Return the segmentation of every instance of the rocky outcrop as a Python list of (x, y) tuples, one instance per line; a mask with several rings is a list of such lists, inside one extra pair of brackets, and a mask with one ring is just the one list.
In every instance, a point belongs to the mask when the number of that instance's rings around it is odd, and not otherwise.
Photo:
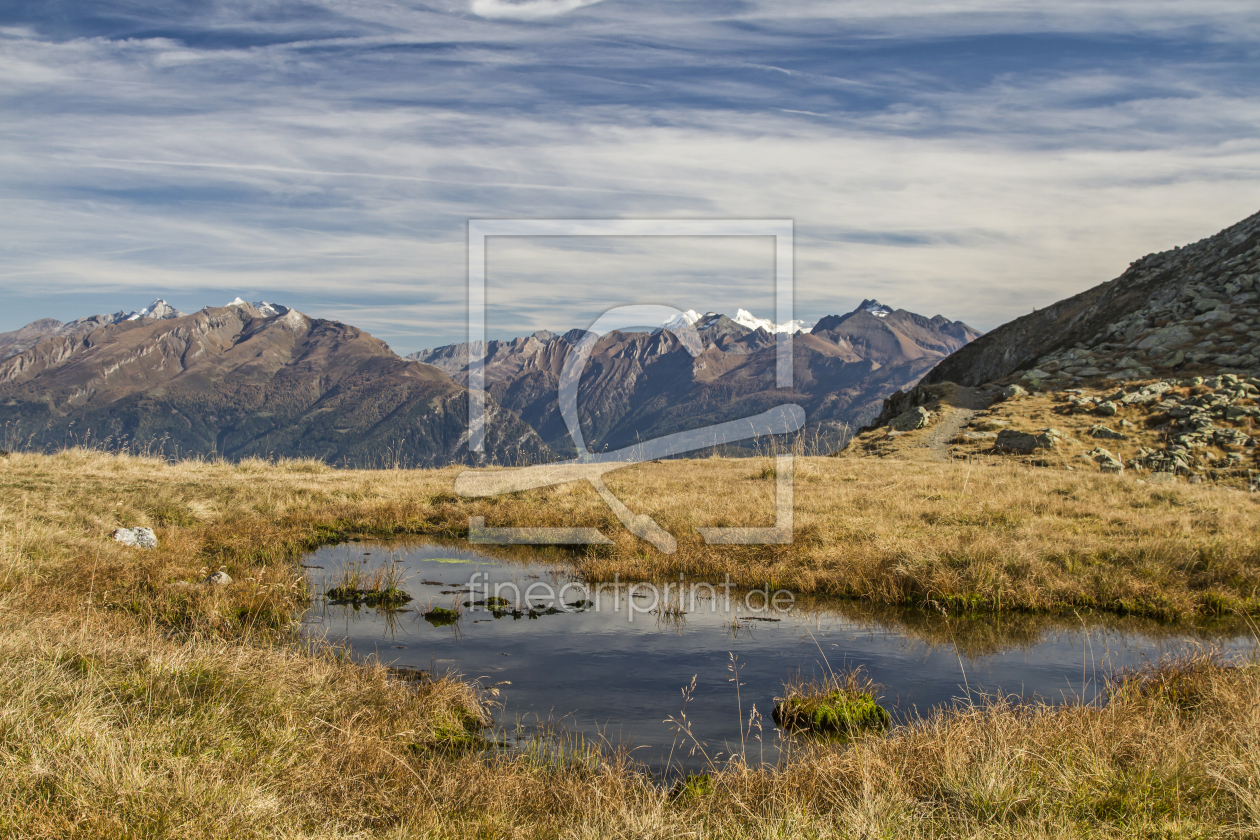
[(996, 450), (1019, 454), (1030, 454), (1038, 450), (1054, 448), (1057, 444), (1059, 435), (1053, 430), (1044, 430), (1040, 433), (1030, 433), (1007, 429), (1003, 429), (996, 434), (995, 445)]
[(860, 432), (889, 425), (893, 419), (902, 416), (916, 408), (936, 404), (953, 390), (949, 384), (931, 386), (920, 384), (903, 391), (898, 391), (886, 398), (879, 413), (868, 426), (863, 427)]
[(1022, 382), (1037, 387), (1060, 387), (1101, 378), (1118, 382), (1147, 379), (1158, 375), (1229, 372), (1254, 376), (1260, 371), (1260, 220), (1259, 213), (1215, 235), (1188, 246), (1142, 257), (1118, 278), (1013, 321), (972, 342), (937, 365), (924, 379), (925, 384), (949, 381), (975, 386), (1019, 375)]
[(1102, 472), (1117, 473), (1123, 472), (1124, 467), (1121, 461), (1107, 449), (1100, 447), (1096, 447), (1085, 454), (1097, 463), (1098, 463)]
[(907, 432), (926, 427), (931, 421), (932, 413), (920, 406), (903, 413), (892, 419), (888, 424), (891, 429), (898, 432)]

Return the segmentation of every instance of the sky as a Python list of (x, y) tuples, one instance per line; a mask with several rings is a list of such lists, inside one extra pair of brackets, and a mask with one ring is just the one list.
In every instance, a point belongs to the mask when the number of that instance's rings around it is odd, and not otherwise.
[[(809, 320), (852, 309), (865, 298), (986, 329), (1116, 276), (1143, 254), (1195, 241), (1260, 210), (1260, 5), (1253, 2), (906, 0), (440, 0), (428, 3), (363, 0), (45, 0), (0, 2), (0, 332), (39, 318), (139, 309), (160, 296), (186, 312), (240, 297), (278, 302), (362, 327), (402, 352), (464, 340), (468, 219), (494, 218), (793, 219), (795, 226), (795, 317)], [(487, 329), (492, 338), (588, 325), (604, 308), (630, 303), (772, 315), (774, 248), (767, 238), (570, 238), (489, 240)]]

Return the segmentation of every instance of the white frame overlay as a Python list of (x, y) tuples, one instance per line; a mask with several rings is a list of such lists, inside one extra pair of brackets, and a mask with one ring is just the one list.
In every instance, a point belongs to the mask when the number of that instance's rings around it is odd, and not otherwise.
[[(785, 324), (794, 319), (794, 220), (787, 219), (732, 220), (725, 219), (470, 219), (468, 225), (468, 389), (469, 393), (468, 444), (470, 453), (485, 453), (485, 402), (484, 349), (479, 357), (476, 347), (485, 341), (486, 238), (492, 236), (540, 237), (551, 236), (766, 236), (774, 238), (775, 323)], [(776, 455), (776, 524), (769, 528), (697, 528), (708, 544), (784, 544), (792, 542), (793, 455)], [(470, 517), (470, 543), (605, 544), (612, 542), (595, 528), (485, 528), (483, 517)], [(630, 530), (670, 554), (677, 545), (671, 536), (645, 516), (635, 516), (578, 465), (557, 464), (549, 473), (552, 484), (588, 478)], [(504, 470), (492, 472), (466, 471), (457, 479), (456, 491), (469, 496), (495, 495), (510, 488), (511, 480), (504, 481)], [(792, 333), (778, 333), (776, 337), (776, 388), (793, 387)], [(544, 486), (534, 477), (519, 486)], [(536, 472), (551, 465), (524, 469)], [(803, 412), (799, 412), (799, 423), (803, 424)]]

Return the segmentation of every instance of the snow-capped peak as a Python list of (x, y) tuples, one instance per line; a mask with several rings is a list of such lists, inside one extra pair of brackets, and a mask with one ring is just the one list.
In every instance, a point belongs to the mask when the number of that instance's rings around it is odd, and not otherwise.
[(122, 320), (130, 321), (145, 317), (162, 320), (183, 317), (184, 314), (167, 303), (164, 299), (157, 298), (147, 307), (138, 311), (133, 311)]
[(772, 334), (779, 333), (797, 333), (806, 331), (810, 327), (802, 320), (798, 319), (790, 321), (784, 324), (775, 324), (772, 320), (753, 316), (749, 311), (740, 308), (732, 321), (750, 329), (763, 329)]
[(885, 317), (893, 312), (893, 309), (873, 299), (869, 299), (862, 302), (857, 309), (866, 311), (878, 317)]
[(694, 310), (689, 309), (674, 316), (661, 325), (661, 329), (676, 328), (686, 325), (693, 325), (705, 317)]
[(248, 302), (237, 296), (234, 300), (227, 304), (227, 306), (251, 306), (257, 310), (265, 318), (269, 318), (288, 313), (290, 308), (282, 305), (270, 303), (266, 301)]

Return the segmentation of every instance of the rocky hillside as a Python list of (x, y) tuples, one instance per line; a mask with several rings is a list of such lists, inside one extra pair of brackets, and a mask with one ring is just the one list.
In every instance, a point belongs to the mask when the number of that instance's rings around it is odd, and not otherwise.
[(926, 376), (925, 384), (948, 381), (975, 386), (1019, 374), (1026, 381), (1041, 381), (1061, 387), (1101, 377), (1117, 382), (1160, 376), (1216, 375), (1220, 373), (1260, 374), (1260, 218), (1259, 213), (1202, 241), (1138, 259), (1122, 276), (1002, 326), (945, 359)]
[[(930, 318), (867, 301), (850, 313), (825, 317), (808, 333), (794, 336), (795, 390), (779, 390), (775, 383), (775, 337), (769, 332), (713, 312), (692, 319), (705, 350), (693, 359), (670, 331), (616, 332), (603, 336), (593, 350), (579, 393), (579, 412), (585, 438), (592, 447), (618, 449), (641, 440), (747, 416), (790, 401), (804, 406), (809, 422), (805, 436), (827, 452), (847, 439), (850, 430), (871, 419), (887, 396), (916, 382), (937, 362), (980, 334), (964, 324), (938, 316)], [(557, 409), (557, 385), (566, 357), (583, 332), (575, 330), (562, 336), (544, 331), (508, 341), (490, 341), (483, 346), (487, 387), (494, 399), (529, 423), (552, 450), (569, 456), (575, 453)], [(411, 357), (441, 368), (461, 383), (467, 382), (468, 344), (459, 344), (418, 352)], [(756, 324), (759, 320), (740, 310), (741, 320)]]
[(102, 314), (85, 317), (66, 323), (50, 318), (38, 319), (13, 332), (0, 333), (0, 361), (26, 351), (45, 338), (83, 335), (105, 326), (146, 318), (157, 320), (167, 320), (185, 316), (162, 299), (156, 299), (147, 307), (141, 310), (129, 312), (120, 311), (113, 314)]
[(963, 406), (957, 396), (966, 389), (948, 382), (919, 387), (899, 396), (888, 423), (862, 430), (840, 455), (869, 455), (919, 460), (966, 459), (969, 463), (994, 465), (1015, 460), (1034, 466), (1130, 475), (1147, 482), (1208, 481), (1241, 488), (1260, 489), (1260, 404), (1260, 379), (1224, 374), (1211, 377), (1148, 380), (1108, 386), (1039, 390), (1007, 385), (1005, 398), (993, 391), (973, 390), (973, 394), (986, 397), (973, 407)]
[(1003, 326), (963, 348), (936, 366), (918, 387), (890, 396), (873, 424), (859, 433), (848, 453), (943, 458), (1019, 457), (1032, 464), (1121, 473), (1130, 470), (1146, 480), (1211, 480), (1255, 488), (1260, 481), (1260, 358), (1260, 218), (1259, 214), (1199, 243), (1139, 259), (1119, 278)]
[[(338, 322), (309, 318), (293, 309), (240, 302), (187, 315), (157, 310), (157, 314), (82, 320), (48, 328), (30, 327), (13, 335), (9, 349), (26, 347), (0, 361), (0, 419), (4, 424), (7, 448), (26, 446), (51, 449), (73, 443), (236, 458), (248, 456), (314, 456), (336, 464), (371, 466), (385, 464), (432, 465), (473, 461), (467, 450), (467, 391), (435, 367), (399, 358), (382, 342), (356, 328)], [(488, 454), (497, 461), (539, 460), (548, 454), (535, 433), (516, 416), (489, 404)]]

